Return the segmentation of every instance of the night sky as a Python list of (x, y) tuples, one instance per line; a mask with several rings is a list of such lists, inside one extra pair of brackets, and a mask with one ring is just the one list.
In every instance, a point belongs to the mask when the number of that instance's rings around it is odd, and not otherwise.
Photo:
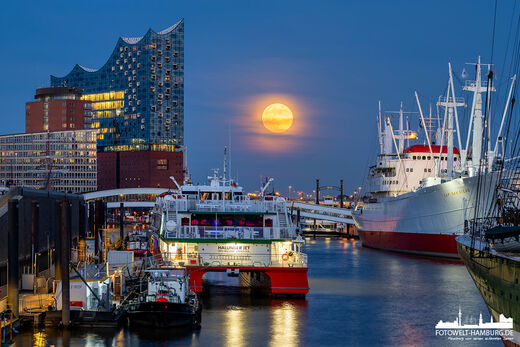
[[(369, 165), (375, 160), (377, 100), (382, 100), (384, 110), (398, 110), (401, 100), (409, 112), (418, 110), (412, 92), (418, 91), (425, 108), (446, 90), (448, 60), (459, 77), (465, 62), (473, 62), (480, 53), (484, 62), (490, 62), (494, 8), (494, 1), (248, 1), (84, 1), (78, 2), (14, 1), (3, 4), (0, 19), (3, 46), (0, 62), (2, 69), (0, 91), (2, 133), (24, 132), (24, 103), (33, 99), (35, 88), (49, 86), (49, 75), (64, 76), (77, 63), (90, 68), (100, 68), (109, 57), (119, 36), (135, 37), (144, 35), (148, 29), (162, 30), (185, 18), (185, 141), (189, 149), (189, 168), (195, 182), (203, 182), (213, 167), (222, 167), (223, 149), (231, 141), (232, 155), (232, 172), (248, 190), (258, 189), (261, 176), (275, 177), (275, 189), (286, 195), (290, 184), (297, 190), (312, 190), (317, 177), (323, 185), (339, 185), (339, 179), (344, 179), (347, 193), (362, 184)], [(280, 101), (291, 107), (295, 115), (294, 125), (288, 133), (274, 135), (261, 126), (262, 108)], [(508, 81), (501, 73), (513, 5), (513, 1), (498, 1), (494, 62), (497, 66), (499, 81)]]

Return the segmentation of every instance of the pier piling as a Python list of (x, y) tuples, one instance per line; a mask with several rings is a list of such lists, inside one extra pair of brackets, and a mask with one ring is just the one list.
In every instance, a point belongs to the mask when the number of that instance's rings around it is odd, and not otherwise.
[(19, 299), (18, 295), (19, 285), (19, 201), (16, 199), (12, 199), (8, 201), (8, 304), (11, 311), (11, 320), (12, 318), (12, 314), (15, 314), (17, 318), (19, 314)]
[(120, 221), (119, 219), (120, 225), (120, 240), (123, 241), (124, 239), (124, 204), (122, 201), (120, 204)]
[(70, 320), (70, 287), (69, 274), (70, 252), (70, 229), (71, 225), (70, 204), (67, 200), (62, 200), (61, 205), (61, 231), (62, 229), (61, 256), (62, 294), (62, 323), (64, 327), (68, 327)]

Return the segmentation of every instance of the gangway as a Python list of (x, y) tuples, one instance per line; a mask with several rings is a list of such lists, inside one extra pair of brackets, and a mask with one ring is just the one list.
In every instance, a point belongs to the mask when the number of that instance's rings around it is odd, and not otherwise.
[(299, 209), (301, 218), (311, 218), (320, 220), (324, 220), (347, 224), (351, 225), (355, 224), (352, 218), (352, 209), (342, 208), (326, 205), (322, 205), (310, 203), (298, 202), (295, 201), (287, 206), (290, 209), (289, 214), (292, 210), (292, 214), (294, 217)]

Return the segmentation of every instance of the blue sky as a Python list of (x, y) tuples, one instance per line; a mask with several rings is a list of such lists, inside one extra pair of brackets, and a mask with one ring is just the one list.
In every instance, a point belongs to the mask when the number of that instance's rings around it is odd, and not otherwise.
[[(24, 128), (24, 103), (32, 99), (36, 88), (49, 85), (49, 75), (64, 76), (76, 63), (93, 68), (103, 66), (119, 36), (142, 36), (149, 29), (161, 30), (185, 18), (185, 140), (189, 147), (189, 166), (195, 181), (202, 182), (211, 168), (221, 166), (223, 148), (232, 138), (232, 172), (250, 190), (258, 188), (261, 175), (274, 177), (275, 189), (286, 193), (290, 184), (298, 190), (312, 190), (316, 177), (325, 185), (339, 185), (339, 179), (344, 179), (347, 193), (362, 184), (368, 165), (375, 159), (377, 102), (382, 99), (383, 109), (397, 110), (402, 100), (409, 111), (416, 111), (413, 91), (417, 89), (425, 105), (436, 100), (445, 89), (448, 60), (459, 73), (466, 62), (474, 61), (478, 53), (488, 62), (490, 56), (494, 1), (469, 1), (248, 1), (167, 1), (11, 2), (4, 4), (0, 19), (3, 47), (0, 61), (2, 68), (0, 91), (2, 133), (22, 132)], [(274, 136), (262, 130), (259, 123), (262, 109), (270, 103), (284, 101), (295, 108), (295, 128), (288, 134)], [(498, 6), (495, 60), (500, 65), (504, 55), (513, 1), (500, 1)]]

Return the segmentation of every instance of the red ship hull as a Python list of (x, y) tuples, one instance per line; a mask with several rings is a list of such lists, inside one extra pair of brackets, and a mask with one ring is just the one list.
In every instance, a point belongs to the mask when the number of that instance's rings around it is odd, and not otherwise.
[(206, 272), (223, 272), (229, 269), (236, 269), (243, 271), (264, 272), (270, 279), (270, 289), (272, 294), (297, 294), (304, 295), (309, 292), (309, 287), (307, 275), (308, 268), (286, 268), (272, 267), (268, 268), (250, 267), (224, 267), (220, 266), (216, 267), (188, 266), (186, 268), (189, 275), (189, 280), (190, 288), (199, 294), (203, 291), (202, 278)]
[(368, 247), (413, 254), (441, 257), (454, 258), (458, 258), (457, 248), (455, 239), (457, 235), (436, 234), (416, 233), (391, 232), (367, 231), (357, 230), (363, 246)]

